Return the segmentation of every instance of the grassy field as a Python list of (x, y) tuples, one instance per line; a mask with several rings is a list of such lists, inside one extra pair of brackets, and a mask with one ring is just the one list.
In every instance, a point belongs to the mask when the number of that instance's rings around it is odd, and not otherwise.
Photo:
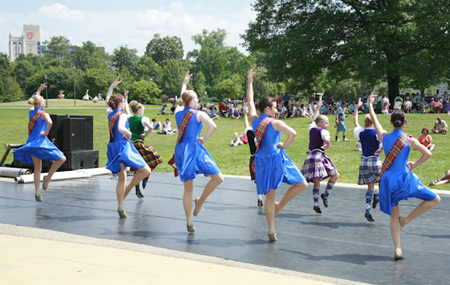
[[(217, 163), (222, 172), (229, 175), (249, 175), (248, 168), (249, 149), (247, 145), (243, 145), (230, 148), (229, 143), (234, 132), (240, 133), (244, 131), (244, 121), (225, 118), (215, 121), (218, 126), (217, 130), (205, 145)], [(106, 164), (106, 153), (109, 136), (105, 110), (102, 103), (94, 103), (90, 101), (77, 100), (75, 108), (72, 99), (50, 99), (46, 111), (51, 114), (94, 115), (94, 149), (99, 150), (100, 156), (99, 166), (103, 168)], [(356, 140), (353, 136), (353, 120), (350, 115), (345, 122), (348, 129), (347, 136), (350, 142), (334, 142), (335, 129), (329, 129), (333, 139), (327, 154), (333, 161), (341, 175), (338, 182), (357, 183), (358, 171), (361, 153), (354, 151)], [(25, 143), (27, 138), (28, 108), (27, 102), (0, 103), (0, 135), (0, 145), (8, 143), (12, 144)], [(450, 150), (445, 148), (449, 146), (449, 134), (445, 135), (432, 135), (436, 147), (431, 158), (424, 164), (413, 170), (427, 186), (430, 181), (441, 177), (446, 170), (450, 168), (449, 158)], [(305, 118), (293, 118), (284, 121), (297, 131), (297, 137), (286, 151), (300, 169), (307, 153), (309, 140), (308, 135), (308, 126), (311, 121)], [(145, 140), (149, 145), (153, 146), (163, 159), (164, 163), (156, 168), (156, 172), (166, 172), (171, 171), (171, 167), (166, 163), (173, 154), (176, 141), (176, 135), (158, 135), (154, 132)], [(431, 129), (434, 125), (437, 115), (433, 114), (409, 114), (406, 132), (416, 137), (420, 136), (420, 132), (423, 127)], [(162, 106), (146, 106), (145, 115), (158, 121), (162, 121), (168, 118), (175, 124), (174, 115), (156, 115)], [(379, 115), (379, 119), (385, 129), (390, 132), (392, 128), (389, 123), (389, 115)], [(418, 151), (411, 151), (410, 159), (414, 161), (418, 159), (420, 155)], [(434, 189), (448, 189), (449, 185), (435, 186)], [(5, 163), (11, 163), (14, 157), (10, 154)], [(364, 116), (360, 115), (359, 120), (362, 125)], [(443, 113), (445, 121), (449, 117)], [(335, 120), (330, 115), (330, 121)], [(286, 139), (282, 135), (282, 140)]]

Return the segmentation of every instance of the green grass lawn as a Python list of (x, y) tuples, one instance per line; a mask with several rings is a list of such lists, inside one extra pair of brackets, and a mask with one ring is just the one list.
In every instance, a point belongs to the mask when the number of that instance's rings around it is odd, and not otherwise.
[[(206, 142), (205, 146), (213, 157), (223, 173), (230, 175), (249, 175), (248, 167), (249, 149), (247, 145), (242, 145), (230, 148), (229, 143), (234, 132), (240, 133), (244, 131), (244, 121), (225, 118), (215, 121), (218, 127), (211, 138)], [(46, 112), (53, 114), (94, 115), (94, 149), (99, 150), (100, 159), (99, 166), (103, 168), (106, 164), (106, 153), (109, 135), (105, 110), (102, 103), (94, 103), (90, 101), (77, 100), (75, 108), (71, 99), (50, 99)], [(359, 165), (361, 153), (354, 151), (356, 140), (353, 136), (353, 119), (350, 115), (345, 121), (348, 130), (347, 135), (349, 142), (334, 142), (335, 129), (329, 128), (332, 138), (331, 147), (326, 152), (336, 165), (341, 176), (338, 182), (357, 183)], [(0, 135), (0, 145), (8, 143), (13, 144), (25, 143), (27, 138), (28, 106), (25, 101), (19, 102), (0, 104)], [(414, 170), (426, 186), (431, 181), (441, 177), (446, 170), (450, 168), (448, 143), (450, 134), (445, 135), (432, 135), (436, 147), (431, 158), (425, 163)], [(293, 118), (284, 121), (296, 130), (297, 136), (291, 146), (286, 150), (291, 159), (301, 168), (309, 145), (308, 128), (311, 120), (304, 118)], [(177, 135), (159, 135), (152, 133), (145, 141), (150, 145), (163, 157), (164, 163), (158, 166), (154, 171), (161, 172), (168, 172), (173, 170), (166, 162), (172, 157), (176, 141)], [(409, 114), (406, 132), (418, 138), (422, 127), (433, 128), (437, 115), (433, 114)], [(175, 124), (175, 119), (173, 115), (156, 115), (162, 106), (148, 105), (144, 114), (161, 122), (168, 118)], [(379, 119), (384, 128), (390, 132), (392, 128), (390, 124), (388, 115), (379, 115)], [(409, 158), (414, 161), (420, 157), (420, 153), (412, 150)], [(450, 185), (443, 185), (432, 188), (437, 189), (448, 189)], [(10, 154), (5, 163), (11, 163), (14, 157)], [(450, 124), (450, 117), (442, 113), (444, 119)], [(361, 114), (359, 120), (361, 125), (364, 118)], [(335, 120), (329, 115), (330, 121)], [(285, 140), (283, 134), (281, 140)]]

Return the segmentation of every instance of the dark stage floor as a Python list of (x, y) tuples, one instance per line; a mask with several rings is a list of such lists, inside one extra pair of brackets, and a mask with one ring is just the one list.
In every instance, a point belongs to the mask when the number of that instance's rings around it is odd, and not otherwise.
[[(331, 195), (329, 208), (322, 207), (323, 214), (316, 214), (313, 210), (311, 186), (288, 205), (276, 219), (278, 242), (268, 242), (266, 221), (263, 209), (257, 207), (255, 184), (247, 178), (226, 177), (224, 182), (209, 198), (200, 214), (194, 218), (196, 234), (187, 234), (182, 201), (183, 187), (181, 182), (170, 173), (153, 173), (144, 192), (145, 198), (140, 200), (132, 192), (125, 202), (128, 219), (118, 219), (115, 191), (116, 181), (109, 176), (104, 176), (66, 181), (51, 181), (48, 191), (42, 191), (43, 203), (34, 202), (34, 184), (16, 184), (10, 179), (1, 179), (0, 184), (0, 223), (40, 228), (93, 237), (125, 241), (211, 256), (243, 262), (362, 282), (382, 284), (448, 284), (450, 261), (450, 200), (448, 195), (441, 195), (442, 201), (437, 207), (407, 226), (402, 231), (402, 245), (405, 259), (397, 262), (393, 259), (394, 252), (389, 230), (389, 216), (380, 212), (378, 208), (373, 211), (375, 222), (370, 224), (364, 217), (365, 205), (365, 189), (336, 185)], [(194, 197), (199, 196), (208, 179), (199, 175), (195, 181)], [(406, 215), (421, 201), (413, 199), (401, 203), (401, 212)], [(287, 188), (283, 186), (277, 195), (278, 201)]]

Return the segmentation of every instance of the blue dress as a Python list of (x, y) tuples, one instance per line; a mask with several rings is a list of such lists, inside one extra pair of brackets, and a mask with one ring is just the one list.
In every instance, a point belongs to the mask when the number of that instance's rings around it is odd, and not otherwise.
[[(402, 150), (390, 167), (383, 175), (380, 182), (380, 210), (387, 214), (391, 215), (392, 213), (391, 208), (398, 205), (399, 201), (408, 199), (413, 197), (425, 200), (434, 200), (437, 196), (435, 193), (421, 183), (419, 177), (407, 168), (406, 164), (408, 160), (410, 151), (410, 145), (409, 142)], [(384, 136), (383, 143), (384, 150), (386, 155), (404, 131), (395, 129), (394, 128), (393, 132)]]
[[(297, 167), (286, 154), (285, 150), (277, 147), (277, 146), (280, 141), (280, 131), (275, 131), (271, 123), (267, 128), (262, 140), (259, 145), (259, 150), (255, 156), (255, 173), (256, 175), (255, 182), (257, 186), (257, 194), (263, 194), (267, 193), (272, 189), (276, 189), (281, 186), (281, 183), (286, 183), (290, 185), (294, 185), (303, 182), (304, 178)], [(253, 130), (256, 130), (259, 124), (264, 118), (268, 117), (268, 115), (263, 113), (260, 117), (255, 119), (252, 123)]]
[[(195, 113), (190, 119), (182, 138), (175, 148), (175, 161), (181, 181), (184, 182), (194, 179), (197, 174), (212, 175), (220, 174), (220, 170), (214, 160), (202, 144), (196, 140), (200, 135), (202, 127), (202, 123), (197, 121), (197, 117), (198, 111), (195, 111)], [(185, 107), (183, 111), (180, 111), (175, 114), (176, 121), (179, 129), (183, 118), (186, 113), (192, 107)]]
[[(37, 157), (42, 160), (56, 161), (61, 159), (63, 154), (47, 137), (42, 137), (40, 132), (45, 132), (46, 130), (47, 121), (42, 120), (42, 114), (37, 120), (35, 125), (27, 140), (27, 143), (13, 152), (15, 156), (15, 160), (21, 161), (25, 163), (33, 163), (31, 156)], [(37, 111), (42, 111), (42, 108), (36, 107), (35, 109), (29, 112), (29, 120), (33, 117)]]
[[(107, 157), (108, 161), (106, 167), (109, 170), (114, 174), (120, 172), (121, 168), (120, 164), (122, 163), (126, 167), (133, 167), (136, 169), (141, 169), (147, 165), (145, 161), (136, 149), (130, 140), (126, 139), (123, 134), (119, 132), (118, 127), (119, 119), (118, 119), (112, 130), (113, 134), (113, 142), (108, 142)], [(116, 109), (108, 115), (108, 120), (116, 113), (122, 109)], [(126, 128), (129, 129), (128, 119), (126, 123)]]

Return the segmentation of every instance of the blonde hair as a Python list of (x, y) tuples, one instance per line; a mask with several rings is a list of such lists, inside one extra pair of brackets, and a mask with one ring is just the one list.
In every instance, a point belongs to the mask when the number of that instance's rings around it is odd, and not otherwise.
[(369, 114), (367, 114), (365, 115), (365, 119), (364, 121), (365, 127), (369, 127), (373, 126), (373, 122)]
[(317, 125), (319, 123), (326, 120), (327, 118), (328, 120), (328, 117), (324, 115), (320, 114), (321, 115), (318, 115), (314, 121)]
[(113, 94), (110, 98), (108, 102), (107, 103), (110, 108), (114, 110), (115, 109), (117, 109), (118, 105), (122, 102), (124, 101), (124, 96), (120, 94)]
[(178, 100), (178, 104), (181, 106), (188, 106), (191, 100), (198, 96), (197, 95), (195, 91), (191, 90), (188, 90), (184, 92)]
[(35, 94), (27, 100), (27, 103), (31, 105), (36, 106), (45, 100), (44, 99), (42, 96)]
[(144, 110), (144, 106), (140, 103), (134, 100), (129, 103), (129, 104), (133, 113), (136, 114), (136, 112), (137, 112), (142, 109), (143, 110)]

